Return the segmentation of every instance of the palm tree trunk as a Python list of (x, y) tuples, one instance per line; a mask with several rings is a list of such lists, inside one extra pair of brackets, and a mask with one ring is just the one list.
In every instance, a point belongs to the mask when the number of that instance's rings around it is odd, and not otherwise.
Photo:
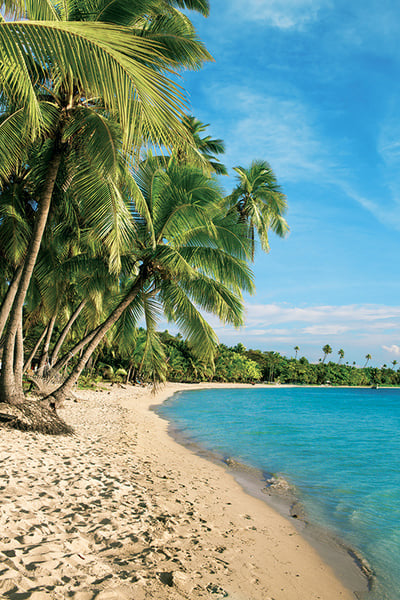
[(50, 373), (54, 374), (58, 373), (69, 361), (74, 356), (85, 346), (89, 343), (97, 332), (99, 328), (99, 326), (87, 335), (77, 344), (60, 359), (57, 362), (52, 369)]
[(23, 373), (25, 373), (30, 367), (31, 363), (35, 356), (37, 352), (39, 347), (45, 336), (49, 325), (47, 325), (44, 329), (38, 340), (35, 345), (31, 353), (25, 363), (23, 369)]
[(20, 324), (17, 330), (15, 347), (14, 368), (16, 381), (21, 381), (22, 386), (23, 366), (23, 362), (24, 358), (23, 351), (23, 325), (22, 318)]
[(42, 378), (45, 372), (48, 361), (49, 350), (51, 339), (53, 332), (57, 316), (57, 311), (51, 318), (49, 322), (47, 330), (44, 344), (40, 360), (37, 375)]
[(63, 343), (64, 343), (66, 337), (75, 321), (78, 317), (85, 305), (87, 300), (85, 298), (78, 306), (71, 316), (69, 320), (64, 328), (55, 345), (52, 355), (50, 359), (50, 366), (53, 366), (57, 358)]
[(22, 264), (17, 269), (11, 282), (9, 286), (6, 294), (1, 305), (0, 312), (0, 339), (2, 335), (8, 318), (8, 316), (10, 311), (17, 291), (22, 272)]
[(4, 346), (2, 362), (2, 369), (0, 375), (0, 402), (18, 405), (24, 403), (24, 396), (22, 386), (22, 379), (16, 379), (14, 368), (14, 351), (17, 332), (22, 315), (22, 311), (31, 278), (38, 255), (48, 216), (53, 192), (62, 157), (62, 151), (55, 139), (55, 150), (49, 163), (46, 180), (44, 184), (38, 206), (31, 239), (27, 251), (19, 284), (9, 316), (8, 324), (4, 342)]
[[(82, 356), (84, 351), (84, 346), (82, 346), (79, 353), (79, 360)], [(89, 325), (87, 325), (85, 329), (85, 339), (88, 334), (89, 326)]]
[(90, 357), (102, 339), (111, 328), (118, 320), (125, 310), (135, 298), (142, 288), (143, 284), (147, 277), (148, 271), (146, 267), (142, 265), (139, 274), (129, 292), (117, 307), (111, 313), (107, 319), (98, 327), (96, 332), (76, 365), (67, 379), (51, 396), (55, 399), (57, 403), (62, 403), (62, 401), (68, 397)]

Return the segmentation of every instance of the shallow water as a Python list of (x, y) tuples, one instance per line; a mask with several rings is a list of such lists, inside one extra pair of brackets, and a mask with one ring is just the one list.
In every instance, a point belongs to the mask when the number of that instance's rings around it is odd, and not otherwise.
[(160, 412), (184, 434), (208, 449), (225, 456), (231, 456), (259, 469), (281, 475), (296, 487), (310, 520), (330, 530), (363, 554), (376, 573), (377, 582), (369, 598), (379, 600), (400, 600), (400, 389), (276, 388), (248, 389), (198, 390), (180, 393), (162, 406)]

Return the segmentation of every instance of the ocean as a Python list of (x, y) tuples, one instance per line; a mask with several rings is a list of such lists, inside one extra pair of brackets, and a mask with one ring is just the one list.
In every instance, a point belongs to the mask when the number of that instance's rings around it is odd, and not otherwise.
[(307, 520), (330, 532), (361, 553), (372, 567), (377, 578), (367, 600), (400, 600), (400, 389), (286, 388), (267, 388), (194, 390), (177, 394), (157, 411), (170, 421), (185, 437), (222, 457), (230, 457), (262, 471), (281, 476), (294, 486), (296, 493), (306, 512)]

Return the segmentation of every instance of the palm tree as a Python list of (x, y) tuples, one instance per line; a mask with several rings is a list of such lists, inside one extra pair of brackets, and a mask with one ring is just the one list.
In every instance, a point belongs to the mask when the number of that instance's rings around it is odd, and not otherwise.
[(125, 290), (120, 296), (115, 307), (101, 325), (88, 334), (87, 346), (65, 383), (51, 396), (60, 402), (69, 394), (91, 355), (105, 335), (123, 315), (126, 310), (131, 311), (137, 321), (144, 312), (148, 339), (143, 359), (153, 356), (155, 378), (161, 376), (165, 365), (165, 356), (160, 352), (159, 339), (155, 332), (158, 312), (162, 309), (168, 320), (175, 322), (187, 338), (196, 353), (212, 359), (218, 338), (199, 309), (216, 315), (224, 322), (239, 326), (243, 320), (242, 290), (253, 291), (252, 275), (246, 261), (251, 253), (245, 225), (237, 222), (233, 215), (221, 215), (220, 207), (222, 196), (217, 183), (202, 172), (190, 166), (175, 166), (173, 162), (165, 172), (159, 165), (159, 161), (146, 160), (137, 175), (143, 201), (147, 208), (145, 216), (138, 222), (135, 246), (132, 250), (131, 270), (125, 273)]
[[(144, 139), (170, 146), (179, 134), (185, 135), (181, 122), (184, 105), (182, 92), (166, 74), (178, 66), (197, 67), (210, 56), (197, 38), (188, 18), (173, 7), (191, 7), (206, 13), (209, 5), (203, 0), (175, 2), (164, 0), (135, 3), (124, 0), (112, 2), (82, 0), (78, 3), (73, 0), (24, 3), (10, 0), (2, 5), (6, 19), (0, 19), (0, 41), (3, 51), (0, 67), (1, 93), (4, 115), (0, 127), (0, 183), (10, 181), (18, 165), (33, 165), (28, 170), (37, 183), (35, 219), (18, 286), (8, 320), (0, 381), (0, 400), (13, 404), (23, 403), (22, 380), (14, 374), (15, 347), (22, 322), (22, 310), (46, 225), (55, 190), (62, 187), (71, 176), (75, 176), (75, 187), (85, 188), (87, 195), (95, 186), (99, 202), (101, 193), (112, 199), (113, 210), (118, 202), (118, 193), (114, 181), (121, 160), (131, 163)], [(16, 14), (25, 18), (19, 21), (9, 20)]]
[(327, 344), (322, 348), (324, 355), (324, 356), (322, 360), (322, 363), (324, 363), (327, 355), (332, 353), (332, 348)]
[(338, 364), (340, 364), (341, 360), (343, 359), (345, 354), (343, 349), (338, 350), (339, 360)]
[(297, 344), (294, 348), (295, 352), (295, 359), (297, 359), (297, 356), (300, 349), (298, 345)]
[(240, 166), (234, 168), (238, 176), (238, 185), (227, 199), (228, 205), (238, 213), (240, 221), (249, 224), (251, 233), (252, 245), (252, 256), (254, 260), (255, 244), (255, 232), (257, 232), (263, 251), (269, 251), (268, 231), (271, 230), (282, 238), (290, 231), (284, 216), (287, 206), (286, 198), (277, 183), (276, 178), (269, 164), (265, 161), (255, 160), (248, 169)]
[(369, 354), (368, 354), (365, 356), (366, 360), (366, 361), (364, 365), (364, 369), (366, 367), (368, 362), (372, 359), (372, 356)]
[(393, 368), (398, 364), (398, 361), (397, 360), (393, 360), (392, 362)]
[[(183, 120), (184, 125), (188, 129), (190, 136), (193, 141), (184, 151), (183, 160), (188, 160), (193, 164), (199, 163), (199, 167), (204, 161), (210, 171), (219, 175), (227, 175), (226, 167), (216, 158), (216, 155), (224, 154), (225, 150), (224, 142), (220, 139), (213, 139), (210, 135), (204, 136), (200, 135), (209, 127), (209, 124), (204, 124), (199, 120), (192, 116), (186, 116)], [(200, 162), (196, 159), (199, 154), (201, 158)], [(179, 156), (179, 148), (178, 153)]]

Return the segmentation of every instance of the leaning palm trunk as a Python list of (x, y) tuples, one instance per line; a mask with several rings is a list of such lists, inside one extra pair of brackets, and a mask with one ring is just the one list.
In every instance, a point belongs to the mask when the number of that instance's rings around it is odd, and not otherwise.
[(118, 320), (124, 312), (140, 292), (147, 277), (147, 269), (143, 264), (135, 282), (129, 292), (116, 308), (112, 312), (102, 325), (97, 328), (96, 332), (89, 343), (78, 362), (66, 380), (51, 396), (56, 402), (56, 404), (61, 404), (70, 394), (80, 375), (92, 354), (106, 334)]
[(99, 326), (88, 334), (77, 344), (60, 359), (57, 362), (51, 370), (51, 375), (55, 375), (55, 374), (60, 372), (74, 356), (78, 353), (92, 340), (94, 336), (97, 332), (99, 330), (100, 326)]
[(46, 335), (48, 328), (48, 324), (44, 329), (42, 333), (36, 343), (31, 353), (25, 362), (23, 369), (23, 373), (25, 373), (29, 368), (30, 370), (31, 363), (35, 356), (42, 342)]
[(58, 355), (63, 344), (72, 326), (76, 320), (86, 304), (86, 300), (83, 300), (78, 306), (71, 316), (69, 320), (64, 328), (55, 345), (50, 359), (50, 366), (53, 366), (56, 362)]
[(56, 312), (51, 318), (47, 330), (46, 335), (38, 368), (37, 376), (43, 377), (48, 363), (49, 351), (50, 344), (57, 316)]
[(20, 265), (17, 270), (9, 287), (1, 305), (0, 312), (0, 338), (1, 338), (11, 309), (14, 301), (15, 296), (17, 292), (22, 272), (22, 265)]
[(39, 202), (32, 235), (27, 251), (19, 284), (9, 316), (8, 324), (4, 341), (4, 346), (0, 379), (0, 401), (17, 406), (25, 401), (22, 387), (22, 377), (16, 376), (14, 360), (16, 337), (19, 325), (22, 320), (22, 312), (27, 292), (40, 247), (48, 216), (53, 192), (62, 157), (62, 149), (56, 148), (48, 166), (47, 177)]

